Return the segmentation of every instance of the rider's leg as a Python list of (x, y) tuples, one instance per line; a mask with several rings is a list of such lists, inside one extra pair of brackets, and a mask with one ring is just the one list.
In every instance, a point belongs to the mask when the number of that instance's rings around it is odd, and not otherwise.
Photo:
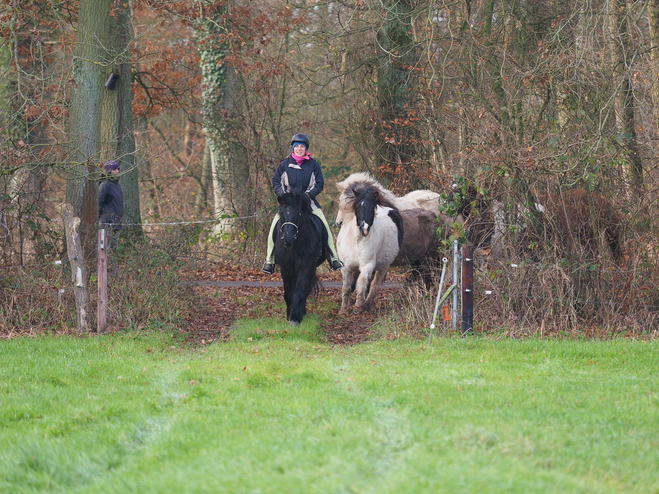
[(267, 274), (273, 274), (274, 272), (275, 259), (274, 258), (274, 244), (273, 235), (276, 225), (280, 218), (279, 213), (276, 213), (271, 225), (267, 239), (267, 245), (266, 260), (261, 270)]
[(340, 260), (334, 244), (333, 237), (332, 233), (325, 217), (321, 208), (315, 208), (312, 213), (319, 218), (320, 218), (327, 231), (328, 237), (328, 242), (327, 242), (331, 255), (330, 265), (333, 270), (341, 269), (344, 265), (342, 261)]

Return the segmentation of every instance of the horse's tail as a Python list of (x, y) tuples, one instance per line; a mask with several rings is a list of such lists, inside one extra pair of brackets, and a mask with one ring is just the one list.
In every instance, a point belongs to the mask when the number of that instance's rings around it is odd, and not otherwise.
[(399, 211), (395, 208), (391, 208), (389, 212), (388, 211), (388, 215), (392, 220), (397, 227), (398, 237), (398, 246), (400, 250), (402, 244), (404, 235), (404, 229), (402, 217)]
[(317, 298), (320, 291), (320, 284), (319, 279), (315, 271), (312, 279), (311, 282), (312, 283), (311, 290), (311, 295), (313, 298)]

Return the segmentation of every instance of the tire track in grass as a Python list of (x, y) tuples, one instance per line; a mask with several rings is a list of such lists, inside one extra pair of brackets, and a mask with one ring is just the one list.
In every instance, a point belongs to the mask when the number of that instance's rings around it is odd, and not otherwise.
[(413, 445), (413, 436), (411, 430), (411, 426), (406, 411), (402, 411), (392, 408), (386, 408), (378, 413), (375, 418), (375, 433), (377, 441), (376, 446), (374, 449), (375, 457), (373, 462), (375, 469), (377, 478), (385, 480), (390, 479), (397, 470), (405, 466), (405, 458), (409, 450)]

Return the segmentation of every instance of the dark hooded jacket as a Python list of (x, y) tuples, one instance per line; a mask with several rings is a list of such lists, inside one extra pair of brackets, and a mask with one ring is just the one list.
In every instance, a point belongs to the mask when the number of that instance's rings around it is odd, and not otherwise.
[(115, 225), (115, 228), (120, 229), (124, 213), (124, 202), (122, 188), (117, 179), (107, 178), (99, 185), (99, 223)]
[(320, 164), (312, 158), (303, 161), (300, 166), (291, 155), (279, 163), (272, 179), (272, 185), (276, 195), (280, 196), (295, 189), (305, 191), (312, 201), (314, 209), (321, 207), (315, 198), (324, 188), (324, 181), (321, 169)]

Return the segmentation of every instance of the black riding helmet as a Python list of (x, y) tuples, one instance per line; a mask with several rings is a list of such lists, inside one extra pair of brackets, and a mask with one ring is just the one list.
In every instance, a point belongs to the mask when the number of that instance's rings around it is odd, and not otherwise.
[(307, 135), (301, 133), (297, 133), (292, 137), (290, 145), (293, 146), (294, 141), (295, 142), (300, 142), (304, 144), (307, 150), (309, 149), (309, 139)]

